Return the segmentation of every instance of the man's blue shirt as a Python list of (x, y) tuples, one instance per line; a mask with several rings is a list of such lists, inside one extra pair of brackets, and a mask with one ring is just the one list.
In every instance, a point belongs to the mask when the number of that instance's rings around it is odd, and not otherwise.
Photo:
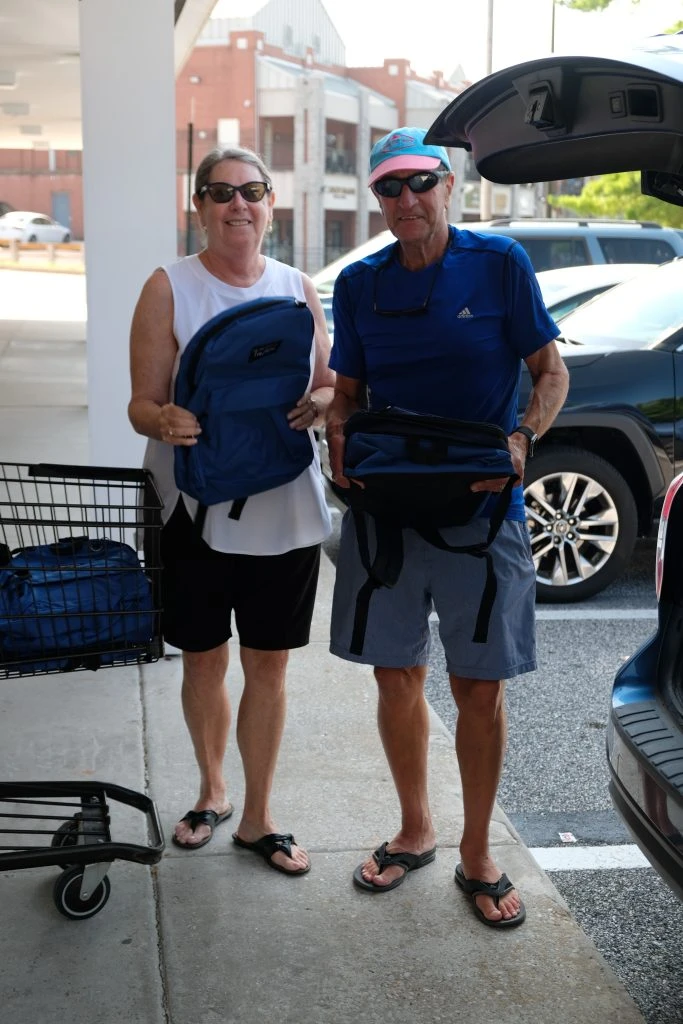
[[(560, 333), (546, 309), (529, 258), (521, 245), (508, 237), (482, 234), (450, 227), (448, 246), (442, 260), (419, 271), (409, 271), (398, 262), (398, 242), (346, 267), (336, 280), (333, 300), (334, 342), (329, 366), (339, 374), (368, 384), (371, 408), (379, 409), (389, 405), (458, 419), (496, 423), (509, 434), (518, 423), (518, 392), (523, 359), (542, 348)], [(525, 520), (522, 486), (515, 488), (507, 518)], [(422, 309), (426, 303), (425, 314), (391, 316), (386, 313)]]

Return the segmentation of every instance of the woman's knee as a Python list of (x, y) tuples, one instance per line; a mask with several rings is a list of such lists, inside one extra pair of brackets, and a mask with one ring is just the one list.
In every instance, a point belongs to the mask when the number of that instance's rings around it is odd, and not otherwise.
[(289, 650), (266, 651), (240, 647), (240, 655), (246, 686), (251, 688), (258, 687), (267, 691), (274, 693), (284, 688), (286, 671), (289, 655)]
[(183, 680), (185, 684), (196, 686), (221, 686), (224, 681), (228, 666), (228, 645), (225, 643), (216, 648), (205, 651), (184, 651), (182, 656), (183, 664)]

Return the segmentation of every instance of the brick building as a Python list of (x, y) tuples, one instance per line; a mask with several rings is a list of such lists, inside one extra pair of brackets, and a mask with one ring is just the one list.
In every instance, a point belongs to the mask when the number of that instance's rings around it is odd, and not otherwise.
[[(384, 227), (378, 206), (365, 184), (369, 149), (380, 136), (403, 123), (429, 126), (440, 111), (467, 85), (459, 68), (448, 82), (440, 70), (428, 78), (418, 76), (405, 58), (386, 59), (381, 67), (348, 68), (345, 64), (345, 47), (320, 0), (269, 0), (247, 17), (211, 20), (207, 23), (176, 82), (178, 252), (195, 251), (201, 244), (190, 200), (192, 177), (202, 157), (212, 148), (240, 144), (257, 150), (272, 170), (276, 197), (273, 231), (266, 240), (268, 252), (311, 273)], [(70, 225), (74, 239), (83, 237), (80, 153), (31, 150), (0, 150), (0, 199), (18, 208), (45, 212)], [(457, 172), (450, 219), (454, 220), (478, 217), (477, 175), (462, 150), (452, 153)], [(494, 213), (510, 214), (510, 188), (495, 187)], [(134, 154), (122, 153), (122, 160), (134, 159)]]
[(203, 155), (214, 146), (245, 145), (259, 152), (273, 172), (276, 200), (272, 233), (267, 240), (268, 252), (311, 273), (384, 227), (378, 205), (365, 185), (369, 152), (375, 141), (389, 130), (407, 122), (427, 126), (467, 83), (449, 84), (440, 71), (428, 79), (417, 76), (406, 59), (387, 60), (378, 68), (350, 68), (345, 65), (345, 47), (320, 0), (271, 0), (248, 17), (237, 19), (213, 19), (207, 24), (177, 81), (179, 251), (197, 248), (198, 241), (193, 230), (194, 217), (189, 207), (188, 170), (194, 172)]

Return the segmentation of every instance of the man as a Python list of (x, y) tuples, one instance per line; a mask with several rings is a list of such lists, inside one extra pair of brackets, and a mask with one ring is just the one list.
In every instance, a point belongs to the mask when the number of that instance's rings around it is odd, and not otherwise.
[[(507, 432), (512, 461), (520, 481), (536, 440), (551, 425), (566, 397), (569, 377), (553, 339), (560, 333), (544, 307), (530, 262), (520, 244), (504, 237), (457, 230), (448, 223), (448, 205), (454, 182), (446, 149), (424, 144), (424, 130), (404, 127), (380, 139), (371, 151), (369, 185), (397, 242), (345, 268), (337, 279), (334, 295), (335, 340), (330, 365), (337, 373), (335, 395), (328, 411), (326, 428), (333, 477), (342, 488), (350, 485), (343, 472), (344, 422), (360, 405), (367, 384), (371, 409), (392, 405), (422, 413), (497, 424)], [(436, 846), (427, 793), (428, 710), (424, 695), (429, 649), (429, 612), (436, 609), (454, 699), (457, 707), (456, 748), (463, 790), (464, 825), (455, 880), (470, 899), (477, 918), (492, 927), (521, 925), (526, 913), (519, 894), (494, 862), (489, 851), (488, 832), (499, 782), (506, 739), (503, 680), (535, 669), (534, 603), (535, 580), (521, 487), (515, 487), (506, 519), (491, 548), (498, 586), (486, 644), (471, 641), (485, 571), (480, 559), (436, 549), (411, 530), (403, 530), (404, 563), (397, 585), (373, 592), (362, 655), (350, 653), (355, 598), (367, 575), (360, 561), (352, 516), (347, 512), (343, 522), (333, 606), (330, 651), (344, 659), (373, 665), (379, 696), (378, 725), (402, 810), (400, 830), (355, 870), (354, 881), (365, 892), (388, 892), (403, 882), (408, 872), (434, 861)], [(493, 494), (475, 521), (440, 531), (450, 544), (470, 544), (486, 538)], [(522, 359), (531, 373), (533, 388), (522, 421), (518, 424), (518, 388)], [(483, 480), (471, 485), (474, 491), (501, 491), (505, 480)]]

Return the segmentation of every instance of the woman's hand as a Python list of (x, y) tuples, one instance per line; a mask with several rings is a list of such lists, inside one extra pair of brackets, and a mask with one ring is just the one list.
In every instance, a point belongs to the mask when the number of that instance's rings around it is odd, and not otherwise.
[(189, 411), (170, 402), (160, 407), (159, 422), (158, 424), (160, 439), (168, 444), (189, 446), (197, 443), (197, 436), (202, 432), (197, 418)]
[(307, 391), (297, 403), (294, 409), (287, 413), (287, 418), (292, 429), (301, 431), (309, 428), (313, 426), (320, 415), (320, 411), (310, 392)]

